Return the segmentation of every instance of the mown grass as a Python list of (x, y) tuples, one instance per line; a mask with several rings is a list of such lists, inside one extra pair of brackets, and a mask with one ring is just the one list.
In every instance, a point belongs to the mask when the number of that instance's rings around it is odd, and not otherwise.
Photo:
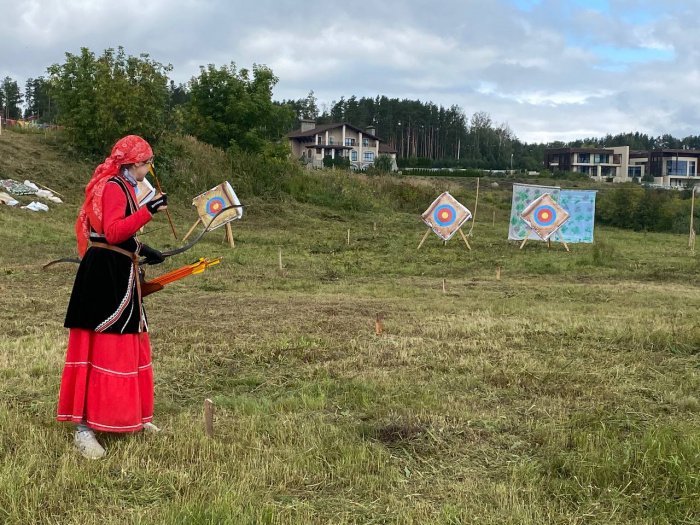
[[(72, 451), (70, 428), (52, 420), (67, 336), (62, 324), (75, 267), (64, 265), (42, 272), (39, 264), (73, 252), (72, 222), (81, 194), (74, 181), (89, 174), (90, 165), (75, 163), (37, 137), (5, 134), (0, 141), (0, 174), (12, 176), (16, 170), (65, 194), (68, 202), (45, 215), (0, 207), (0, 457), (0, 523), (510, 523), (609, 523), (690, 524), (700, 521), (700, 268), (684, 237), (596, 228), (597, 245), (574, 245), (570, 254), (560, 246), (530, 243), (522, 250), (507, 241), (507, 215), (498, 203), (509, 201), (497, 190), (483, 189), (479, 209), (499, 211), (495, 225), (488, 211), (474, 228), (470, 253), (456, 237), (445, 245), (432, 235), (420, 251), (415, 250), (424, 230), (416, 210), (402, 209), (413, 197), (386, 211), (376, 190), (436, 193), (440, 183), (354, 179), (349, 186), (372, 199), (366, 209), (331, 208), (322, 200), (337, 191), (337, 176), (327, 186), (315, 175), (304, 199), (251, 198), (244, 220), (234, 225), (236, 249), (226, 247), (221, 230), (213, 232), (192, 251), (163, 265), (165, 271), (199, 256), (224, 255), (224, 262), (206, 273), (174, 284), (146, 300), (152, 328), (156, 382), (156, 423), (165, 428), (159, 435), (104, 436), (109, 456), (100, 462), (85, 461)], [(204, 437), (201, 403), (209, 396), (218, 406), (214, 440)], [(143, 239), (156, 246), (176, 245), (159, 216)], [(185, 197), (172, 208), (180, 232), (195, 220)], [(376, 313), (384, 314), (384, 335), (373, 334)], [(473, 180), (460, 188), (468, 204), (473, 198)], [(284, 269), (278, 269), (278, 249), (282, 249)]]

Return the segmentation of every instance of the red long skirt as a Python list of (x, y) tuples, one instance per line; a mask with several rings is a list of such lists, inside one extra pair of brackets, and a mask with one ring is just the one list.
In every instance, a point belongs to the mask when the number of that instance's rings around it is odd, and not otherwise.
[(153, 414), (153, 379), (149, 333), (131, 334), (119, 334), (97, 333), (89, 330), (72, 328), (69, 332), (68, 346), (59, 395), (57, 420), (82, 423), (98, 431), (111, 432), (132, 432), (141, 430), (144, 423), (151, 421)]

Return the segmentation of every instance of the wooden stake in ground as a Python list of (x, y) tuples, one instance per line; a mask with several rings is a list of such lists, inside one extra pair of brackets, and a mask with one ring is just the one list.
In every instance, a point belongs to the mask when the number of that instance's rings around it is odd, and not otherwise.
[(348, 229), (347, 232), (347, 245), (350, 245), (350, 229)]
[(204, 416), (205, 432), (208, 437), (213, 438), (214, 436), (214, 416), (215, 410), (213, 401), (210, 399), (205, 399), (204, 404)]
[(375, 325), (375, 334), (378, 336), (382, 334), (383, 332), (383, 317), (384, 317), (382, 313), (378, 313), (376, 314)]
[(197, 226), (202, 222), (200, 217), (197, 220), (188, 231), (183, 239), (183, 242), (187, 240), (187, 239), (192, 233)]
[(419, 250), (432, 230), (429, 228), (428, 228), (421, 240), (417, 248), (417, 250)]
[(492, 217), (492, 226), (495, 226), (495, 217), (496, 213), (494, 209)]
[(373, 231), (377, 232), (375, 231), (377, 231), (377, 227), (376, 222), (373, 222)]
[(690, 223), (689, 242), (689, 246), (694, 252), (694, 248), (695, 236), (696, 236), (694, 226), (694, 210), (695, 194), (696, 188), (694, 185), (692, 189), (691, 202)]
[(445, 295), (446, 292), (446, 279), (443, 278), (442, 283), (442, 290)]
[(231, 226), (230, 222), (225, 224), (226, 233), (225, 237), (229, 244), (230, 248), (235, 248), (235, 244), (234, 240)]
[(468, 249), (471, 251), (471, 248), (465, 235), (461, 229), (461, 228), (458, 230), (460, 234)]
[(281, 271), (283, 270), (282, 255), (282, 249), (280, 246), (278, 253), (278, 258), (279, 270)]
[(499, 281), (501, 280), (501, 267), (499, 266), (497, 266), (496, 275), (496, 280)]

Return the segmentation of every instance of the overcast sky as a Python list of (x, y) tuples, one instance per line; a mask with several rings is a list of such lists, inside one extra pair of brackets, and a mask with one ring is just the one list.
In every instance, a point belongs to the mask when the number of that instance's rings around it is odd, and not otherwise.
[(496, 123), (507, 123), (522, 142), (562, 141), (634, 130), (654, 135), (669, 133), (677, 137), (700, 134), (700, 33), (696, 27), (700, 0), (384, 0), (305, 2), (301, 1), (177, 0), (0, 0), (0, 77), (10, 76), (22, 84), (26, 78), (44, 75), (49, 64), (65, 61), (64, 52), (78, 53), (83, 46), (99, 54), (106, 48), (121, 46), (130, 54), (148, 53), (155, 60), (173, 65), (171, 79), (186, 83), (204, 64), (268, 65), (279, 78), (274, 94), (275, 99), (303, 98), (312, 89), (321, 105), (352, 95), (409, 98), (448, 106), (458, 104), (468, 116), (477, 111), (487, 111)]

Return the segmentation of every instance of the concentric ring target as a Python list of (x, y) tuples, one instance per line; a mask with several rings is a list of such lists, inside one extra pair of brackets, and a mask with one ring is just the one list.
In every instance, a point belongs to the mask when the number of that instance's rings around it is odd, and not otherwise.
[(433, 214), (433, 218), (438, 225), (442, 227), (450, 226), (454, 223), (456, 219), (457, 213), (454, 207), (450, 204), (444, 204), (437, 207)]
[(209, 216), (213, 217), (223, 209), (227, 205), (222, 197), (216, 196), (218, 197), (213, 197), (207, 201), (206, 206), (206, 211)]
[(541, 205), (536, 208), (533, 213), (533, 217), (536, 224), (541, 227), (546, 227), (552, 225), (555, 221), (557, 217), (557, 212), (552, 206), (548, 205)]

